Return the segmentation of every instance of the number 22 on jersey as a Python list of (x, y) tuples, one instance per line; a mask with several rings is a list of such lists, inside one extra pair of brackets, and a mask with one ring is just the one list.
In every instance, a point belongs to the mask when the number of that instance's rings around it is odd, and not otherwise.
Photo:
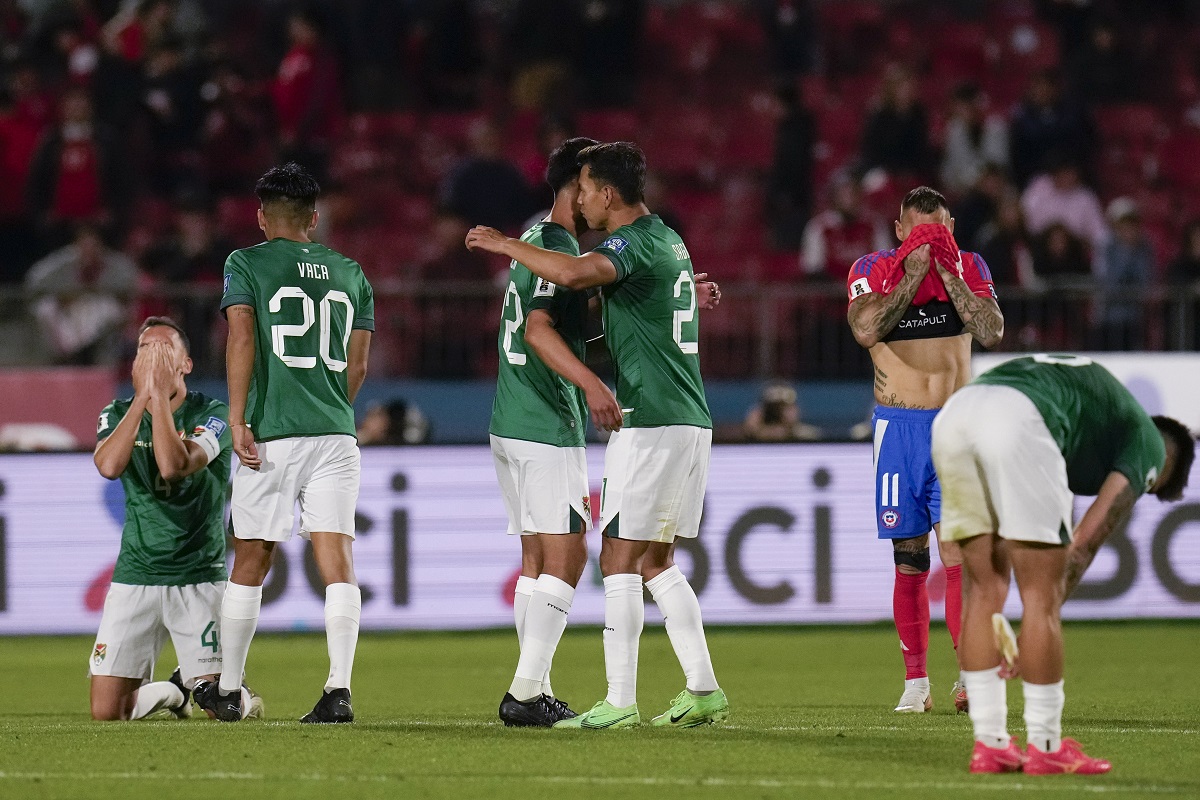
[(673, 315), (673, 338), (683, 354), (698, 354), (698, 327), (695, 321), (697, 306), (695, 286), (691, 273), (687, 270), (681, 270), (674, 286), (674, 298), (681, 300), (686, 287), (687, 296), (686, 307), (674, 310)]
[[(279, 289), (268, 303), (268, 312), (272, 315), (281, 314), (285, 302), (299, 302), (303, 321), (298, 324), (271, 324), (272, 351), (288, 367), (296, 369), (312, 369), (316, 367), (318, 354), (328, 369), (334, 372), (343, 372), (347, 367), (347, 361), (337, 358), (332, 352), (332, 341), (340, 340), (343, 355), (347, 351), (355, 309), (348, 295), (341, 290), (329, 290), (318, 305), (301, 287), (285, 286)], [(302, 342), (289, 348), (287, 339), (298, 339), (304, 337), (317, 319), (319, 309), (319, 339), (317, 355), (295, 352), (305, 349)], [(333, 311), (333, 304), (342, 304), (346, 310), (345, 319), (337, 320)], [(341, 330), (333, 330), (341, 322)]]

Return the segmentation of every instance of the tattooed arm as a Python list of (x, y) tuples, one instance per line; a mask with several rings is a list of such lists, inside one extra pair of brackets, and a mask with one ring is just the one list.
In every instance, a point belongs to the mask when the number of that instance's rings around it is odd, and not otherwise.
[(956, 274), (945, 269), (939, 261), (937, 268), (951, 301), (963, 322), (965, 329), (986, 348), (991, 348), (1000, 343), (1004, 330), (1004, 319), (997, 302), (993, 298), (976, 296), (963, 279)]
[(1109, 475), (1096, 498), (1076, 527), (1072, 543), (1068, 548), (1066, 572), (1065, 597), (1069, 597), (1082, 578), (1086, 570), (1109, 535), (1129, 518), (1137, 498), (1127, 478), (1122, 474), (1114, 472)]
[(847, 317), (855, 339), (862, 347), (870, 349), (891, 331), (903, 316), (913, 299), (930, 266), (930, 247), (926, 245), (916, 249), (904, 261), (904, 277), (890, 294), (869, 293), (856, 299), (849, 306)]

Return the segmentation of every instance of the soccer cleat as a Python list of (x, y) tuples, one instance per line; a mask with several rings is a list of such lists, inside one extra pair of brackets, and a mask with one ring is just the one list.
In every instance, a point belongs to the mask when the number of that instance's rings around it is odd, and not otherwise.
[(961, 680), (956, 680), (952, 689), (952, 700), (957, 714), (969, 712), (969, 706), (967, 694), (965, 686)]
[(352, 723), (354, 719), (349, 689), (345, 688), (337, 688), (323, 693), (313, 710), (299, 719), (301, 723)]
[(723, 691), (719, 688), (711, 693), (703, 696), (696, 695), (685, 689), (676, 696), (668, 710), (652, 719), (652, 725), (660, 727), (668, 727), (687, 728), (716, 723), (726, 718), (729, 713), (729, 704)]
[(923, 678), (909, 679), (905, 681), (905, 687), (901, 697), (894, 711), (901, 713), (923, 713), (931, 710), (933, 705), (928, 676)]
[(1014, 736), (1006, 748), (994, 748), (987, 745), (976, 740), (972, 754), (969, 769), (972, 774), (1004, 773), (1021, 771), (1025, 758), (1017, 744)]
[(1019, 650), (1016, 636), (1008, 620), (1001, 613), (994, 613), (992, 617), (992, 626), (996, 647), (1001, 652), (1002, 664), (1001, 677), (1011, 677), (1016, 674), (1017, 664), (1019, 656)]
[(640, 716), (636, 703), (623, 708), (616, 707), (603, 700), (598, 702), (586, 713), (562, 720), (554, 724), (554, 728), (574, 728), (586, 730), (595, 730), (625, 728), (639, 725), (641, 721)]
[(256, 719), (261, 720), (266, 719), (265, 714), (265, 705), (260, 695), (255, 692), (243, 682), (243, 689), (249, 697), (249, 704), (244, 715), (243, 719)]
[(1095, 775), (1109, 772), (1112, 766), (1109, 761), (1088, 756), (1082, 752), (1080, 744), (1075, 739), (1063, 738), (1059, 749), (1051, 754), (1043, 752), (1032, 745), (1028, 745), (1025, 756), (1024, 773), (1034, 775), (1067, 774)]
[(528, 701), (517, 701), (511, 693), (506, 693), (498, 709), (499, 717), (507, 727), (552, 727), (557, 722), (565, 718), (545, 695), (540, 695)]
[(191, 701), (191, 692), (184, 687), (181, 677), (181, 668), (177, 666), (168, 680), (178, 688), (182, 693), (184, 699), (181, 705), (168, 709), (177, 719), (187, 719), (192, 716)]
[(235, 722), (242, 720), (241, 705), (241, 690), (227, 695), (221, 692), (218, 681), (202, 681), (197, 682), (192, 693), (194, 702), (210, 716), (224, 722)]
[(571, 719), (579, 716), (574, 710), (570, 709), (567, 702), (552, 696), (546, 696), (547, 701), (554, 709), (558, 716), (559, 720)]

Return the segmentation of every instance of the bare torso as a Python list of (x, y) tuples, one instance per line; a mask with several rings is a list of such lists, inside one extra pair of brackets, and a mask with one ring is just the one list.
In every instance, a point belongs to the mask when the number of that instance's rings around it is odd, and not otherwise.
[(941, 408), (952, 394), (971, 379), (971, 334), (965, 332), (954, 337), (878, 342), (868, 350), (874, 366), (874, 394), (877, 404), (898, 408), (933, 409)]

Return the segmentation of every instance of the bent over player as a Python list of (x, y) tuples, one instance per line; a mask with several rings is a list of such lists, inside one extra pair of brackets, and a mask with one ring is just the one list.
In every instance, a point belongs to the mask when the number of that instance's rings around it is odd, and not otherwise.
[[(1163, 501), (1180, 500), (1193, 463), (1195, 442), (1191, 433), (1175, 419), (1148, 415), (1120, 382), (1102, 367), (1080, 356), (1038, 355), (1008, 361), (983, 374), (951, 398), (934, 422), (932, 451), (943, 490), (941, 539), (961, 546), (968, 579), (960, 647), (962, 676), (968, 690), (975, 743), (969, 770), (976, 773), (1008, 772), (1097, 774), (1110, 771), (1110, 762), (1085, 755), (1076, 741), (1062, 737), (1064, 653), (1060, 620), (1062, 603), (1081, 576), (1090, 558), (1072, 561), (1072, 539), (1086, 544), (1083, 553), (1094, 553), (1109, 534), (1127, 520), (1139, 495), (1150, 492)], [(1014, 573), (1023, 605), (1019, 666), (1023, 679), (1027, 749), (1022, 753), (1008, 735), (1006, 687), (1001, 670), (1002, 653), (993, 634), (993, 618), (1001, 614)], [(1077, 525), (1073, 525), (1073, 495), (1097, 496)]]
[[(959, 252), (952, 238), (954, 223), (943, 195), (927, 187), (917, 187), (904, 197), (894, 231), (902, 247), (866, 255), (854, 263), (847, 280), (849, 298), (848, 321), (857, 342), (869, 350), (875, 374), (874, 451), (877, 531), (880, 539), (892, 540), (895, 565), (893, 610), (906, 672), (904, 689), (895, 711), (921, 713), (933, 707), (926, 667), (930, 614), (926, 584), (930, 567), (929, 532), (940, 520), (940, 489), (930, 456), (930, 425), (947, 399), (970, 379), (971, 338), (990, 348), (1001, 342), (1003, 321), (988, 268), (979, 254)], [(945, 617), (956, 649), (961, 615), (961, 554), (953, 541), (939, 544), (939, 555), (946, 570)], [(952, 695), (957, 709), (965, 710), (967, 697), (957, 681)]]
[[(187, 389), (184, 377), (192, 371), (186, 333), (168, 317), (148, 317), (141, 326), (132, 373), (134, 397), (110, 403), (99, 416), (94, 463), (104, 478), (121, 480), (125, 496), (125, 518), (120, 549), (90, 660), (92, 718), (99, 720), (129, 720), (169, 712), (180, 719), (191, 716), (189, 690), (197, 687), (202, 709), (210, 711), (201, 688), (221, 673), (220, 607), (226, 579), (224, 514), (225, 490), (229, 478), (231, 444), (225, 404)], [(150, 682), (158, 654), (169, 636), (180, 662), (170, 681)], [(238, 681), (242, 715), (262, 716), (262, 702)]]
[(581, 256), (543, 249), (480, 226), (467, 235), (467, 246), (507, 255), (547, 281), (572, 289), (601, 288), (605, 337), (617, 371), (617, 393), (627, 423), (608, 440), (600, 508), (604, 536), (600, 560), (605, 590), (604, 650), (609, 694), (585, 714), (556, 723), (556, 727), (623, 728), (641, 723), (635, 695), (639, 641), (644, 622), (643, 581), (664, 614), (667, 632), (686, 677), (686, 687), (667, 710), (653, 719), (654, 725), (688, 727), (720, 721), (728, 715), (728, 703), (715, 678), (696, 595), (673, 560), (675, 538), (698, 536), (711, 446), (711, 422), (699, 369), (697, 297), (690, 257), (681, 238), (644, 204), (645, 160), (641, 150), (627, 142), (599, 144), (580, 151), (579, 205), (589, 227), (609, 233), (600, 246)]
[(270, 169), (257, 183), (258, 222), (268, 241), (231, 254), (226, 262), (222, 306), (229, 323), (227, 366), (233, 444), (240, 463), (233, 480), (232, 512), (236, 558), (221, 608), (226, 665), (217, 691), (217, 717), (230, 722), (239, 718), (238, 687), (259, 616), (263, 586), (276, 546), (292, 536), (296, 503), (300, 506), (300, 535), (310, 540), (318, 570), (326, 586), (325, 617), (330, 670), (321, 698), (302, 723), (353, 722), (350, 687), (362, 599), (354, 573), (352, 551), (360, 476), (360, 459), (351, 404), (365, 378), (373, 321), (373, 292), (357, 263), (308, 238), (317, 221), (318, 182), (301, 166), (290, 163)]

